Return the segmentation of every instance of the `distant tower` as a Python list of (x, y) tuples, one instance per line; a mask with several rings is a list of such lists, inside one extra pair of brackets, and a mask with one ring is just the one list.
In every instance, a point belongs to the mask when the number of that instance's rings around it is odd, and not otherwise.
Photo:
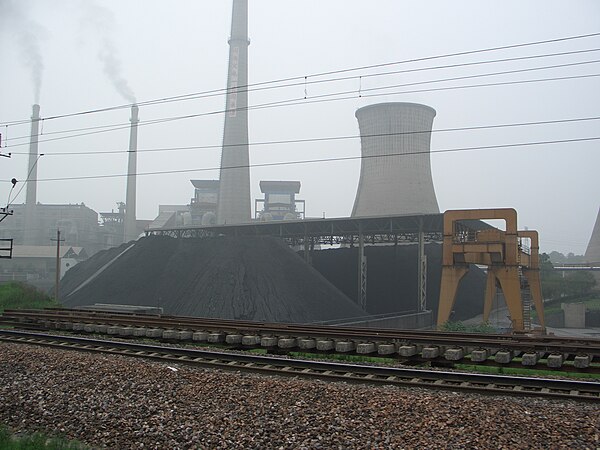
[(128, 165), (125, 214), (124, 225), (124, 242), (137, 239), (138, 235), (136, 223), (136, 189), (137, 167), (137, 144), (138, 112), (139, 110), (137, 105), (131, 106), (131, 119)]
[(23, 244), (28, 245), (39, 245), (35, 240), (38, 233), (37, 229), (36, 211), (37, 197), (37, 164), (39, 155), (38, 152), (39, 127), (40, 121), (40, 106), (35, 103), (32, 107), (31, 127), (29, 153), (27, 178), (26, 199), (24, 227), (24, 239)]
[(586, 261), (593, 263), (597, 263), (600, 262), (600, 208), (598, 214), (592, 234), (586, 250), (585, 257)]
[(384, 215), (402, 215), (440, 213), (433, 185), (430, 162), (430, 140), (433, 120), (437, 112), (432, 108), (424, 105), (411, 103), (383, 103), (368, 106), (358, 109), (355, 114), (358, 119), (361, 137), (362, 162), (358, 188), (352, 213), (353, 217)]
[(248, 75), (248, 9), (247, 0), (233, 0), (233, 6), (229, 56), (229, 62), (223, 144), (221, 161), (217, 222), (231, 224), (249, 222), (251, 218), (251, 206), (248, 141), (248, 97), (247, 93)]

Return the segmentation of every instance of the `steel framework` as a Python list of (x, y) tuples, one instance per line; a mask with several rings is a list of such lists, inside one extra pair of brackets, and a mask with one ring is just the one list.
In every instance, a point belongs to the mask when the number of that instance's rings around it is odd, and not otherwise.
[(219, 236), (272, 236), (282, 238), (289, 244), (295, 246), (303, 246), (307, 243), (311, 249), (316, 245), (347, 245), (351, 247), (358, 246), (361, 235), (365, 245), (388, 243), (418, 242), (419, 238), (419, 232), (423, 231), (423, 239), (427, 242), (438, 242), (442, 241), (443, 221), (443, 214), (427, 214), (429, 215), (392, 216), (357, 218), (313, 219), (294, 221), (266, 222), (255, 222), (246, 224), (191, 227), (183, 227), (164, 229), (146, 230), (146, 236), (157, 235), (178, 238), (203, 238)]

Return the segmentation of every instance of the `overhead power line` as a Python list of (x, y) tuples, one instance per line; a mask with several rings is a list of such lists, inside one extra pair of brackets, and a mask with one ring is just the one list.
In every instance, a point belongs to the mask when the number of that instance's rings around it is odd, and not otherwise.
[[(375, 77), (417, 72), (439, 69), (455, 68), (468, 66), (479, 65), (502, 62), (508, 62), (549, 57), (595, 52), (600, 51), (600, 48), (594, 48), (565, 52), (533, 55), (521, 57), (507, 58), (437, 66), (421, 68), (407, 69), (389, 72), (361, 75), (355, 75), (348, 77), (331, 78), (324, 80), (311, 81), (306, 84), (321, 83), (354, 79)], [(598, 62), (598, 60), (593, 60), (538, 67), (465, 76), (441, 79), (396, 85), (392, 85), (362, 89), (363, 92), (402, 86), (432, 83), (507, 74), (549, 69), (588, 64)], [(82, 131), (104, 129), (108, 131), (118, 130), (129, 127), (128, 122), (123, 122), (116, 124), (95, 126), (55, 131), (40, 133), (36, 136), (72, 133)], [(272, 89), (304, 85), (304, 82), (297, 83), (243, 90), (236, 89), (236, 93), (250, 92), (258, 90)], [(194, 96), (186, 98), (187, 100), (205, 98), (225, 95), (225, 92)], [(5, 142), (26, 139), (31, 139), (32, 135), (26, 135), (4, 138)], [(160, 123), (161, 119), (155, 119), (154, 123)], [(42, 122), (50, 119), (42, 118)], [(153, 105), (159, 103), (154, 101)], [(355, 90), (346, 92), (355, 92)]]
[[(290, 144), (348, 140), (366, 138), (398, 136), (406, 135), (425, 134), (433, 133), (432, 134), (463, 131), (469, 131), (530, 126), (549, 125), (583, 122), (600, 120), (600, 116), (549, 120), (474, 126), (459, 127), (429, 130), (431, 131), (414, 131), (391, 133), (386, 133), (368, 134), (362, 135), (358, 134), (350, 135), (292, 139), (251, 142), (242, 144), (228, 144), (224, 145), (220, 144), (185, 146), (139, 149), (135, 151), (139, 153), (177, 151), (219, 149), (223, 147), (238, 147), (242, 145), (251, 147), (269, 145), (281, 145)], [(118, 150), (63, 152), (44, 153), (47, 156), (64, 156), (97, 155), (117, 154), (128, 153), (129, 149), (122, 148)], [(28, 152), (13, 152), (12, 155), (28, 155)]]
[[(453, 153), (471, 151), (491, 150), (505, 148), (527, 147), (545, 145), (588, 142), (600, 140), (600, 136), (587, 137), (557, 140), (537, 141), (508, 144), (504, 144), (443, 149), (432, 151), (418, 151), (402, 153), (393, 153), (382, 155), (367, 155), (323, 158), (302, 160), (273, 162), (231, 166), (187, 169), (167, 170), (137, 173), (137, 176), (160, 175), (182, 173), (187, 173), (235, 169), (295, 165), (334, 162), (383, 158), (397, 156), (407, 156), (423, 154), (432, 154)], [(39, 182), (85, 180), (116, 178), (127, 177), (127, 173), (114, 174), (81, 176), (62, 177), (40, 179), (34, 180)]]
[[(321, 103), (370, 97), (401, 95), (412, 93), (432, 92), (449, 90), (466, 89), (483, 87), (502, 86), (533, 83), (591, 78), (600, 76), (600, 74), (586, 74), (580, 75), (524, 80), (468, 85), (464, 85), (393, 92), (362, 94), (355, 91), (346, 91), (335, 93), (317, 95), (307, 99), (300, 97), (254, 105), (243, 108), (247, 111), (279, 107), (303, 105)], [(138, 127), (160, 123), (208, 116), (226, 113), (230, 111), (229, 109), (215, 111), (156, 119), (139, 123)], [(48, 142), (114, 131), (129, 128), (130, 124), (121, 127), (47, 139), (42, 140), (38, 140), (38, 143)], [(25, 143), (13, 144), (11, 148), (29, 145), (26, 141)], [(416, 83), (408, 83), (404, 85), (394, 85), (393, 87), (397, 87), (414, 85)], [(392, 87), (379, 87), (378, 90), (387, 89)], [(429, 83), (439, 82), (434, 80)], [(237, 112), (242, 108), (236, 108)]]
[[(395, 65), (427, 61), (438, 59), (477, 54), (546, 44), (562, 42), (600, 36), (600, 32), (529, 42), (464, 51), (403, 60), (370, 65), (360, 66), (316, 73), (308, 75), (301, 75), (249, 84), (237, 87), (237, 89), (243, 89), (297, 80), (301, 80), (351, 72), (392, 66)], [(47, 120), (91, 114), (116, 110), (125, 108), (129, 108), (134, 104), (128, 103), (103, 108), (99, 108), (51, 116), (44, 119)], [(159, 102), (171, 101), (184, 99), (194, 95), (224, 92), (228, 92), (226, 88), (207, 91), (160, 98), (136, 103), (139, 106), (148, 105)], [(13, 125), (27, 123), (28, 119), (0, 122), (0, 126)]]
[[(281, 85), (270, 87), (264, 87), (253, 89), (249, 88), (245, 90), (236, 89), (236, 93), (252, 92), (261, 90), (300, 86), (306, 84), (310, 85), (314, 84), (338, 81), (355, 80), (360, 78), (364, 79), (368, 78), (409, 73), (441, 69), (456, 68), (469, 66), (482, 65), (502, 62), (502, 63), (550, 57), (596, 52), (600, 51), (600, 48), (587, 49), (564, 52), (540, 54), (518, 57), (497, 59), (454, 64), (392, 71), (361, 75), (356, 75), (304, 82)], [(130, 126), (128, 122), (121, 122), (116, 124), (95, 126), (52, 131), (38, 134), (36, 136), (60, 134), (91, 130), (112, 128), (119, 129)], [(198, 99), (226, 95), (225, 91), (217, 93), (203, 95), (202, 93), (191, 97), (185, 99)], [(31, 139), (32, 135), (24, 135), (5, 138), (5, 142), (10, 141), (27, 139)], [(155, 101), (152, 105), (159, 104), (160, 101)], [(47, 119), (41, 118), (42, 122)]]

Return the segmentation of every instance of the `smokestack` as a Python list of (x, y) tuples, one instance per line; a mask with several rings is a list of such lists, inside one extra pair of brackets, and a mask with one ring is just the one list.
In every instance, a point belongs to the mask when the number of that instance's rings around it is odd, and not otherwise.
[(358, 109), (355, 114), (360, 127), (362, 161), (358, 188), (352, 213), (353, 217), (381, 215), (403, 215), (440, 213), (433, 185), (430, 162), (430, 140), (433, 121), (436, 114), (434, 109), (424, 105), (411, 103), (383, 103), (368, 106)]
[[(233, 5), (229, 57), (229, 61), (223, 143), (221, 163), (217, 217), (217, 222), (231, 224), (249, 222), (251, 217), (250, 179), (249, 168), (248, 133), (248, 96), (247, 92), (248, 76), (248, 5), (247, 0), (233, 0)], [(238, 92), (238, 85), (242, 90)], [(236, 167), (231, 170), (227, 167)]]
[(138, 236), (136, 224), (136, 187), (137, 165), (137, 141), (138, 115), (139, 107), (134, 104), (131, 108), (131, 120), (128, 165), (125, 215), (124, 232), (124, 242), (136, 239)]
[(38, 141), (39, 137), (40, 106), (37, 104), (32, 105), (31, 130), (29, 154), (28, 174), (27, 179), (33, 181), (28, 181), (26, 193), (26, 205), (36, 205), (37, 175)]
[(37, 228), (35, 222), (36, 214), (37, 192), (37, 172), (38, 148), (40, 113), (40, 107), (37, 103), (32, 106), (31, 128), (28, 167), (27, 177), (26, 198), (24, 233), (24, 244), (29, 245), (35, 245), (35, 229)]

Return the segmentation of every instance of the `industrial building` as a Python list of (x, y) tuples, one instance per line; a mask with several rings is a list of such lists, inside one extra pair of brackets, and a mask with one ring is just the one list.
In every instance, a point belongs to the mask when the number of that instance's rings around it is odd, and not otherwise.
[[(301, 184), (299, 181), (260, 181), (260, 188), (265, 198), (255, 200), (255, 219), (264, 221), (277, 220), (294, 220), (305, 219), (305, 200), (295, 199), (300, 190)], [(261, 210), (258, 209), (262, 206)]]
[(428, 106), (412, 103), (382, 103), (367, 106), (357, 110), (355, 114), (360, 127), (362, 157), (359, 183), (351, 217), (393, 215), (427, 214), (440, 213), (433, 185), (430, 161), (430, 140), (433, 121), (437, 111)]
[[(103, 243), (99, 236), (98, 213), (83, 204), (42, 204), (38, 203), (32, 207), (26, 204), (19, 204), (11, 205), (14, 214), (3, 222), (0, 231), (0, 238), (12, 238), (15, 245), (43, 246), (52, 245), (51, 239), (56, 237), (57, 228), (61, 230), (61, 239), (64, 238), (64, 245), (86, 248), (89, 253), (94, 253), (104, 247)], [(27, 218), (27, 210), (32, 214)]]
[(212, 225), (216, 224), (216, 218), (218, 202), (219, 188), (219, 180), (191, 180), (192, 183), (195, 189), (194, 196), (191, 200), (190, 209), (192, 223), (202, 225)]
[[(48, 288), (52, 286), (55, 278), (57, 250), (56, 246), (37, 246), (15, 245), (12, 254), (12, 259), (0, 259), (0, 282), (17, 281), (21, 281), (29, 283), (41, 288)], [(81, 261), (88, 259), (89, 256), (84, 248), (74, 246), (62, 245), (59, 250), (59, 254), (61, 269), (61, 278), (66, 271)]]

